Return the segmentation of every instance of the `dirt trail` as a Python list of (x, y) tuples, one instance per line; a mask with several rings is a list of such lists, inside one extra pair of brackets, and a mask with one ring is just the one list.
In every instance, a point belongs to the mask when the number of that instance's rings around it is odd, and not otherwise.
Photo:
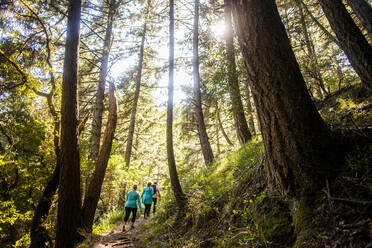
[(92, 246), (92, 248), (136, 248), (135, 242), (138, 241), (138, 238), (142, 228), (145, 221), (145, 220), (142, 215), (136, 219), (136, 220), (134, 229), (131, 229), (129, 223), (127, 225), (126, 231), (122, 232), (123, 223), (118, 225), (115, 229), (106, 235), (101, 237), (99, 241)]

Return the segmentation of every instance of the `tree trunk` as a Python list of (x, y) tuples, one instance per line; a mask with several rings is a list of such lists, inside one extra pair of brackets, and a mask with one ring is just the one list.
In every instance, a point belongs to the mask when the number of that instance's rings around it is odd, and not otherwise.
[(100, 144), (102, 125), (102, 119), (104, 108), (104, 100), (105, 86), (108, 67), (109, 56), (111, 48), (111, 42), (113, 22), (114, 22), (116, 9), (116, 0), (111, 0), (109, 4), (109, 9), (107, 19), (107, 23), (104, 44), (102, 52), (101, 63), (98, 85), (96, 96), (95, 106), (93, 114), (92, 124), (92, 128), (91, 145), (90, 150), (89, 159), (95, 161), (98, 155), (100, 148)]
[(214, 158), (212, 149), (209, 140), (205, 125), (203, 113), (202, 108), (202, 104), (200, 88), (199, 60), (198, 48), (199, 42), (199, 34), (198, 30), (199, 20), (199, 0), (195, 0), (194, 26), (193, 33), (193, 68), (194, 90), (195, 112), (196, 120), (198, 131), (199, 138), (204, 159), (206, 166), (208, 166), (213, 162)]
[(214, 120), (216, 121), (215, 125), (216, 133), (216, 139), (217, 153), (216, 158), (217, 156), (217, 160), (218, 158), (221, 153), (220, 144), (219, 129), (219, 124), (217, 118)]
[(228, 76), (230, 96), (232, 104), (232, 110), (238, 139), (240, 144), (244, 144), (251, 139), (251, 134), (249, 131), (247, 123), (244, 112), (243, 104), (242, 104), (240, 91), (239, 86), (238, 76), (236, 71), (235, 54), (233, 40), (233, 32), (231, 12), (231, 0), (225, 0), (224, 12), (225, 14), (226, 32), (225, 36), (226, 42), (226, 56), (228, 67)]
[(296, 0), (301, 3), (302, 6), (305, 10), (312, 20), (322, 31), (329, 39), (339, 46), (340, 46), (340, 44), (338, 40), (317, 20), (308, 8), (304, 1), (302, 0)]
[(269, 173), (277, 180), (283, 192), (287, 192), (293, 195), (300, 195), (303, 190), (322, 184), (322, 179), (327, 178), (336, 167), (334, 156), (335, 145), (332, 141), (331, 133), (319, 115), (308, 93), (302, 76), (283, 25), (280, 19), (274, 0), (253, 0), (244, 2), (234, 1), (235, 18), (241, 47), (258, 115), (266, 153)]
[[(307, 91), (306, 86), (293, 52), (283, 24), (281, 20), (274, 0), (259, 0), (243, 1), (233, 0), (233, 7), (238, 36), (257, 112), (265, 148), (266, 168), (269, 176), (276, 181), (282, 193), (294, 197), (295, 202), (314, 201), (318, 197), (314, 197), (323, 185), (325, 180), (336, 174), (338, 167), (342, 162), (342, 156), (339, 152), (337, 143), (318, 113)], [(308, 238), (311, 233), (306, 230), (315, 230), (319, 227), (311, 221), (315, 214), (315, 209), (298, 207), (295, 211), (295, 226), (297, 238), (295, 247), (300, 247), (301, 240)], [(308, 244), (308, 247), (317, 247), (316, 245)]]
[(61, 119), (61, 168), (59, 182), (59, 192), (57, 221), (56, 244), (56, 248), (60, 248), (73, 247), (81, 238), (77, 230), (81, 225), (81, 221), (80, 217), (81, 212), (80, 175), (80, 162), (78, 138), (78, 67), (80, 28), (81, 4), (81, 0), (70, 0), (69, 3), (66, 44), (62, 88)]
[(230, 146), (234, 147), (234, 145), (229, 138), (226, 133), (223, 127), (223, 126), (220, 115), (220, 111), (219, 109), (217, 99), (216, 101), (216, 117), (218, 121), (221, 131), (225, 139)]
[(56, 166), (53, 173), (49, 179), (46, 187), (43, 192), (42, 196), (35, 210), (31, 225), (31, 229), (30, 233), (31, 241), (30, 248), (40, 248), (49, 247), (45, 245), (52, 240), (51, 239), (46, 229), (41, 225), (46, 219), (48, 215), (51, 205), (59, 183), (59, 177), (60, 169), (59, 154), (56, 158)]
[(364, 0), (346, 0), (346, 1), (353, 11), (359, 20), (362, 25), (366, 30), (367, 31), (369, 36), (372, 37), (372, 9), (368, 2)]
[(138, 102), (140, 91), (141, 79), (143, 64), (144, 50), (144, 46), (146, 34), (146, 20), (143, 27), (143, 31), (141, 43), (139, 58), (138, 70), (136, 80), (136, 87), (133, 102), (133, 106), (131, 112), (130, 126), (129, 128), (127, 142), (126, 146), (125, 155), (126, 168), (129, 169), (131, 153), (132, 149), (133, 138), (135, 127), (136, 114)]
[(179, 213), (182, 213), (184, 211), (186, 202), (186, 197), (183, 192), (180, 184), (177, 172), (174, 154), (173, 145), (173, 135), (172, 131), (173, 119), (173, 105), (174, 83), (174, 0), (169, 0), (170, 8), (170, 24), (169, 31), (170, 35), (169, 50), (169, 75), (168, 94), (167, 117), (166, 139), (167, 145), (167, 152), (168, 164), (172, 189), (175, 196), (176, 202), (178, 209)]
[(101, 189), (110, 155), (117, 122), (117, 103), (115, 95), (115, 87), (113, 83), (110, 83), (109, 88), (109, 111), (107, 123), (105, 131), (102, 145), (95, 165), (95, 170), (88, 188), (87, 193), (84, 200), (84, 204), (82, 210), (82, 216), (84, 229), (91, 233), (93, 224), (95, 212), (97, 206), (101, 191)]
[(255, 137), (256, 133), (254, 122), (254, 111), (251, 102), (251, 97), (248, 81), (246, 84), (246, 97), (247, 97), (246, 101), (248, 113), (249, 114), (248, 121), (249, 126), (250, 130), (250, 131)]
[[(60, 122), (56, 111), (52, 102), (53, 93), (48, 96), (48, 104), (49, 108), (54, 120), (54, 128), (53, 132), (54, 138), (54, 147), (56, 158), (56, 166), (53, 173), (50, 177), (39, 202), (34, 213), (34, 216), (32, 220), (30, 233), (31, 241), (30, 248), (39, 248), (46, 247), (47, 242), (52, 243), (51, 239), (46, 229), (42, 225), (46, 220), (52, 204), (54, 196), (57, 190), (59, 183), (59, 177), (61, 165), (60, 160), (59, 132), (60, 128)], [(79, 134), (81, 133), (87, 120), (89, 116), (90, 112), (88, 112), (80, 123), (79, 126)]]
[(35, 210), (31, 225), (31, 229), (30, 234), (31, 241), (30, 248), (38, 248), (47, 247), (46, 244), (48, 242), (52, 242), (46, 229), (41, 225), (46, 219), (48, 215), (53, 199), (53, 197), (57, 189), (59, 183), (60, 163), (60, 148), (59, 143), (60, 121), (56, 110), (52, 100), (55, 92), (54, 82), (53, 81), (52, 91), (47, 95), (47, 99), (49, 110), (53, 118), (54, 123), (53, 132), (54, 149), (56, 158), (56, 165), (54, 170), (48, 181), (47, 185), (44, 190), (41, 198)]
[(310, 64), (312, 71), (312, 77), (318, 82), (317, 85), (318, 97), (323, 100), (323, 92), (326, 96), (330, 93), (326, 90), (322, 76), (320, 72), (319, 65), (315, 51), (314, 45), (311, 37), (308, 32), (308, 30), (303, 10), (303, 6), (299, 0), (297, 0), (297, 4), (299, 9), (300, 16), (300, 20), (306, 44), (306, 46), (310, 60)]
[(372, 46), (367, 41), (359, 29), (356, 25), (347, 11), (341, 0), (319, 0), (323, 10), (331, 26), (339, 41), (341, 49), (344, 51), (350, 62), (350, 63), (360, 78), (364, 87), (371, 91), (372, 89)]

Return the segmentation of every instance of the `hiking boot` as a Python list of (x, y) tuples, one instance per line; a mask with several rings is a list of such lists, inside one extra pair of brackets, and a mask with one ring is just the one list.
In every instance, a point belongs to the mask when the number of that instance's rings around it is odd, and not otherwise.
[(131, 226), (131, 229), (134, 229), (135, 227), (133, 223)]
[(125, 223), (122, 228), (122, 230), (124, 233), (126, 228), (125, 227)]

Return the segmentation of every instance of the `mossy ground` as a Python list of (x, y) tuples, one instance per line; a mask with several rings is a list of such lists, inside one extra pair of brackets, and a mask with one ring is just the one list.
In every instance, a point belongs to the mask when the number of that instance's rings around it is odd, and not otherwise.
[[(279, 247), (372, 247), (371, 219), (372, 179), (371, 175), (372, 147), (370, 143), (365, 143), (346, 156), (346, 163), (341, 171), (330, 181), (325, 182), (326, 187), (296, 200), (287, 198), (278, 194), (273, 186), (267, 184), (262, 142), (256, 140), (247, 144), (224, 159), (213, 164), (210, 168), (206, 168), (184, 180), (183, 188), (187, 194), (188, 204), (185, 217), (175, 225), (176, 217), (175, 203), (172, 194), (166, 197), (169, 200), (161, 202), (159, 213), (146, 224), (141, 244), (142, 247)], [(323, 117), (332, 129), (366, 127), (370, 126), (372, 122), (371, 96), (365, 95), (358, 86), (350, 88), (327, 98), (318, 106)]]

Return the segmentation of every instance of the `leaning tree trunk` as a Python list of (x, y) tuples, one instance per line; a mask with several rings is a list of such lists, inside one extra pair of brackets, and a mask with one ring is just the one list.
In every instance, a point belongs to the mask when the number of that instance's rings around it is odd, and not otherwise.
[(139, 60), (137, 76), (136, 81), (136, 85), (131, 113), (130, 125), (128, 133), (127, 143), (126, 145), (125, 156), (126, 168), (129, 169), (132, 146), (135, 127), (136, 114), (137, 110), (138, 101), (140, 92), (141, 80), (143, 64), (144, 50), (144, 46), (146, 34), (146, 20), (143, 27), (143, 31), (140, 49)]
[(224, 13), (225, 13), (226, 33), (225, 35), (226, 39), (226, 55), (228, 71), (228, 78), (230, 95), (232, 106), (232, 111), (233, 115), (238, 139), (240, 144), (244, 144), (251, 139), (251, 134), (248, 127), (244, 112), (243, 104), (242, 104), (240, 91), (239, 86), (238, 75), (236, 71), (235, 55), (233, 39), (233, 32), (231, 12), (231, 0), (225, 0)]
[[(30, 235), (31, 241), (30, 248), (38, 248), (47, 247), (47, 242), (52, 243), (51, 238), (46, 230), (43, 225), (47, 218), (53, 201), (53, 198), (57, 190), (59, 183), (59, 177), (61, 164), (60, 161), (59, 131), (60, 127), (60, 122), (57, 113), (51, 100), (53, 94), (48, 97), (48, 104), (52, 115), (54, 119), (54, 128), (53, 132), (54, 140), (54, 146), (56, 158), (56, 166), (53, 173), (50, 177), (44, 190), (41, 198), (35, 210), (31, 225)], [(88, 112), (80, 123), (78, 128), (80, 135), (87, 120), (89, 116), (90, 112)]]
[(364, 87), (372, 92), (372, 46), (367, 41), (359, 29), (356, 25), (347, 11), (341, 0), (319, 0), (323, 10), (331, 26), (339, 41), (340, 47), (344, 51), (350, 62), (350, 63), (360, 78)]
[(200, 88), (199, 60), (198, 48), (199, 42), (199, 33), (198, 29), (199, 21), (199, 0), (195, 0), (194, 26), (193, 33), (193, 67), (194, 89), (194, 98), (196, 122), (197, 124), (199, 138), (204, 159), (206, 166), (208, 166), (213, 162), (214, 158), (212, 149), (209, 140), (205, 125), (203, 113), (202, 108), (202, 104)]
[(92, 178), (87, 191), (87, 195), (85, 196), (82, 211), (82, 219), (83, 225), (86, 231), (91, 232), (94, 220), (94, 216), (100, 195), (101, 189), (105, 174), (109, 158), (111, 152), (112, 144), (116, 128), (117, 120), (117, 103), (115, 95), (115, 87), (113, 83), (110, 83), (109, 88), (109, 111), (108, 118), (103, 140), (102, 146), (96, 161), (95, 168)]
[(50, 177), (35, 210), (31, 225), (30, 235), (31, 241), (30, 248), (38, 248), (47, 247), (45, 244), (51, 240), (47, 231), (42, 225), (42, 224), (46, 219), (53, 201), (53, 197), (57, 189), (59, 183), (60, 163), (60, 149), (59, 140), (60, 122), (58, 114), (53, 103), (53, 99), (55, 91), (55, 87), (54, 76), (52, 76), (52, 89), (50, 93), (46, 95), (47, 100), (48, 104), (49, 110), (53, 118), (54, 123), (53, 130), (53, 136), (54, 148), (56, 159), (56, 165), (52, 175)]
[(252, 106), (251, 100), (251, 96), (250, 92), (249, 85), (247, 82), (245, 86), (246, 90), (246, 102), (248, 113), (248, 122), (250, 130), (250, 131), (254, 136), (256, 135), (256, 131), (254, 123), (254, 110)]
[(69, 0), (67, 31), (62, 88), (61, 119), (61, 168), (59, 180), (59, 188), (58, 207), (56, 241), (56, 248), (60, 248), (73, 247), (81, 238), (78, 229), (81, 225), (80, 215), (81, 211), (80, 176), (80, 162), (78, 138), (78, 66), (79, 48), (80, 28), (81, 6), (81, 0)]
[(234, 147), (234, 145), (229, 138), (225, 131), (223, 127), (222, 120), (221, 122), (220, 110), (218, 106), (218, 101), (216, 98), (216, 117), (222, 133), (226, 141), (230, 146)]
[(91, 141), (91, 145), (90, 150), (89, 159), (95, 161), (98, 155), (100, 148), (100, 144), (102, 125), (102, 119), (104, 108), (104, 98), (106, 78), (108, 69), (108, 64), (111, 47), (112, 29), (115, 16), (116, 8), (116, 0), (111, 0), (109, 4), (109, 9), (107, 19), (107, 23), (105, 36), (103, 49), (102, 51), (101, 64), (98, 83), (98, 87), (96, 95), (95, 107), (93, 112), (92, 127), (91, 134), (92, 132)]
[[(93, 166), (96, 161), (100, 148), (101, 135), (102, 127), (102, 118), (104, 110), (104, 97), (106, 80), (108, 68), (109, 56), (111, 48), (112, 40), (112, 30), (116, 12), (118, 5), (117, 0), (110, 0), (108, 3), (109, 10), (107, 16), (107, 22), (104, 42), (102, 51), (101, 64), (99, 75), (98, 86), (96, 96), (95, 107), (93, 113), (92, 126), (91, 131), (90, 150), (88, 158), (92, 163), (88, 165)], [(92, 174), (88, 174), (86, 178), (85, 185), (85, 195), (87, 194), (87, 190), (89, 186), (91, 179)]]
[[(329, 178), (336, 173), (342, 159), (342, 154), (338, 154), (338, 147), (332, 135), (318, 113), (307, 91), (306, 86), (293, 52), (283, 24), (281, 20), (274, 0), (257, 0), (245, 1), (233, 0), (234, 19), (237, 27), (237, 31), (247, 73), (258, 114), (265, 150), (267, 172), (277, 183), (283, 194), (287, 194), (293, 197), (299, 204), (295, 210), (295, 229), (297, 236), (296, 245), (300, 244), (302, 239), (312, 235), (306, 230), (313, 230), (318, 227), (311, 221), (315, 214), (313, 206), (315, 196), (324, 183), (325, 179)], [(308, 247), (313, 247), (310, 243)]]
[(319, 67), (319, 65), (318, 60), (316, 55), (313, 41), (308, 31), (308, 28), (306, 23), (305, 16), (303, 10), (303, 6), (299, 0), (296, 0), (298, 7), (300, 15), (300, 20), (304, 37), (305, 38), (306, 46), (310, 60), (310, 64), (312, 71), (312, 77), (318, 82), (317, 86), (317, 90), (319, 98), (323, 100), (323, 93), (328, 96), (329, 92), (326, 89), (324, 83)]
[(369, 36), (372, 37), (372, 9), (368, 2), (364, 0), (346, 0), (346, 1), (353, 11), (359, 20), (362, 25), (366, 30), (367, 31)]
[(173, 145), (173, 105), (174, 83), (174, 0), (169, 0), (170, 8), (170, 25), (169, 29), (170, 33), (169, 58), (169, 76), (168, 93), (167, 116), (166, 138), (167, 146), (167, 152), (168, 164), (172, 189), (175, 196), (177, 206), (179, 215), (183, 214), (185, 207), (186, 197), (182, 190), (179, 180), (177, 172), (174, 154)]

